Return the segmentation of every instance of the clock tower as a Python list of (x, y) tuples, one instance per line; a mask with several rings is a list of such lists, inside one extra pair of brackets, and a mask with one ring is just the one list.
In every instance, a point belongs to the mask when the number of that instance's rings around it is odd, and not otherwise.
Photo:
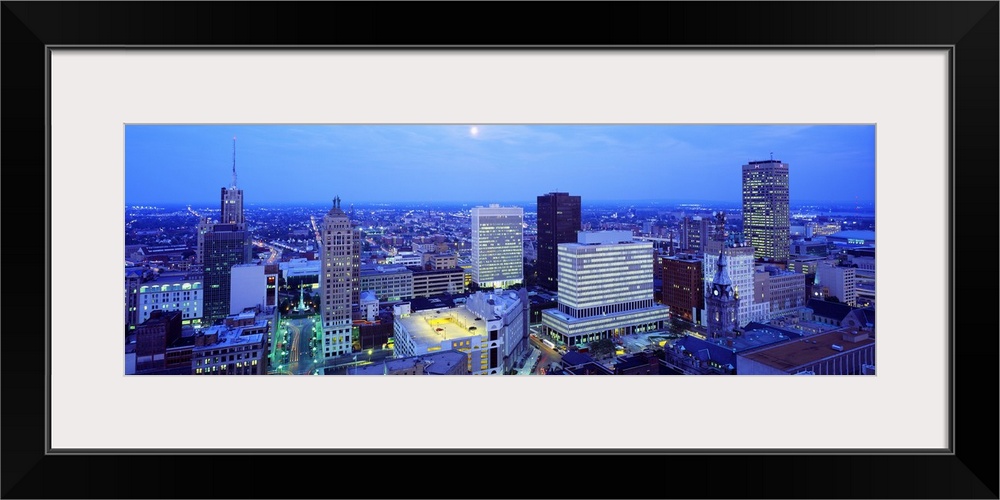
[(738, 292), (734, 287), (727, 270), (727, 256), (721, 250), (717, 265), (717, 271), (711, 285), (706, 292), (706, 310), (708, 318), (708, 333), (711, 338), (716, 338), (730, 336), (739, 327), (737, 313), (740, 299)]

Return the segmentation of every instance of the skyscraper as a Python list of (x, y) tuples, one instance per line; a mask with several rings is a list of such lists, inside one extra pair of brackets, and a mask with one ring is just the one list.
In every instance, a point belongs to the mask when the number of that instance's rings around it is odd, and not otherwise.
[(557, 278), (557, 247), (559, 243), (568, 243), (576, 241), (577, 231), (581, 230), (581, 197), (559, 192), (553, 192), (537, 197), (537, 256), (536, 269), (538, 277), (538, 284), (543, 287), (554, 291), (558, 289)]
[(789, 166), (778, 160), (771, 159), (762, 161), (752, 161), (742, 167), (743, 231), (749, 243), (755, 250), (755, 259), (773, 262), (788, 262), (790, 239), (789, 200)]
[(497, 204), (492, 204), (488, 207), (475, 207), (471, 209), (472, 263), (472, 281), (483, 287), (504, 288), (521, 283), (523, 279), (523, 209), (519, 207), (501, 207)]
[(322, 293), (321, 298), (321, 312), (323, 328), (323, 350), (325, 358), (346, 354), (352, 352), (352, 299), (354, 288), (355, 263), (354, 252), (355, 247), (354, 240), (356, 233), (347, 214), (340, 207), (340, 196), (333, 199), (333, 206), (324, 217), (321, 232), (321, 269), (320, 284)]
[(251, 256), (250, 234), (240, 225), (232, 224), (215, 224), (209, 232), (204, 235), (204, 324), (209, 325), (226, 317), (230, 312), (231, 290), (231, 268), (236, 265), (249, 263)]
[(251, 258), (251, 236), (246, 227), (243, 211), (243, 191), (236, 188), (235, 136), (233, 146), (232, 181), (230, 188), (223, 187), (221, 191), (221, 223), (211, 224), (205, 217), (199, 221), (199, 246), (204, 269), (204, 295), (203, 320), (205, 325), (212, 325), (215, 321), (223, 319), (230, 313), (231, 291), (231, 270), (233, 266), (249, 263)]

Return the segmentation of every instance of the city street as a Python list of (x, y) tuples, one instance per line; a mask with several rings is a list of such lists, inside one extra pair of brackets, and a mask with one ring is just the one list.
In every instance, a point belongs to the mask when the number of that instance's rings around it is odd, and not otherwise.
[(534, 375), (543, 375), (550, 371), (553, 363), (561, 363), (562, 357), (560, 353), (542, 343), (540, 338), (536, 337), (529, 337), (531, 345), (541, 352), (538, 362), (535, 369), (532, 373)]
[(272, 356), (274, 371), (283, 374), (307, 375), (313, 373), (318, 367), (318, 363), (314, 362), (314, 352), (311, 339), (315, 338), (318, 325), (313, 317), (292, 319), (288, 318), (282, 319), (275, 334), (274, 349)]

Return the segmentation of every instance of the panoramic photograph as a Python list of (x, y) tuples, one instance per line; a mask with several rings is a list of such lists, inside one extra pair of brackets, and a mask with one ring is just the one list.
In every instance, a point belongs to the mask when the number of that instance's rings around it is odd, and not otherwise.
[(875, 375), (875, 125), (546, 125), (484, 124), (429, 125), (125, 125), (124, 374), (136, 375)]

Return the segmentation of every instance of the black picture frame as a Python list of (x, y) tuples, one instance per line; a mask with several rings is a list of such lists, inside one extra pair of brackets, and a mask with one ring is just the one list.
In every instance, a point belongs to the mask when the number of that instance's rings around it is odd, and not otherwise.
[[(123, 2), (2, 2), (2, 8), (2, 162), (9, 194), (4, 217), (9, 237), (3, 248), (9, 285), (36, 302), (31, 313), (9, 301), (2, 344), (2, 497), (7, 498), (126, 498), (274, 497), (273, 488), (264, 488), (279, 463), (296, 472), (282, 497), (417, 498), (421, 497), (604, 498), (998, 498), (997, 436), (997, 420), (997, 328), (995, 220), (998, 213), (998, 34), (999, 2), (721, 2), (559, 3), (543, 9), (539, 3)], [(47, 453), (46, 338), (37, 326), (25, 331), (24, 321), (39, 326), (40, 276), (46, 254), (36, 250), (43, 237), (40, 221), (47, 221), (47, 47), (160, 46), (414, 46), (636, 47), (691, 46), (799, 47), (951, 46), (953, 110), (951, 249), (953, 391), (952, 454), (780, 454), (749, 456), (740, 454), (636, 455), (434, 453), (335, 457), (300, 455), (53, 455)], [(476, 476), (488, 464), (511, 475), (496, 477), (502, 488), (478, 479), (480, 488), (469, 488), (462, 476)], [(333, 466), (348, 468), (347, 480), (333, 480)], [(531, 476), (542, 477), (543, 487), (531, 487)], [(47, 265), (42, 289), (52, 284)], [(443, 474), (428, 478), (427, 465)], [(122, 418), (141, 418), (144, 408)], [(25, 190), (37, 196), (21, 203)], [(12, 244), (27, 237), (35, 244)], [(781, 29), (748, 29), (759, 25)]]

